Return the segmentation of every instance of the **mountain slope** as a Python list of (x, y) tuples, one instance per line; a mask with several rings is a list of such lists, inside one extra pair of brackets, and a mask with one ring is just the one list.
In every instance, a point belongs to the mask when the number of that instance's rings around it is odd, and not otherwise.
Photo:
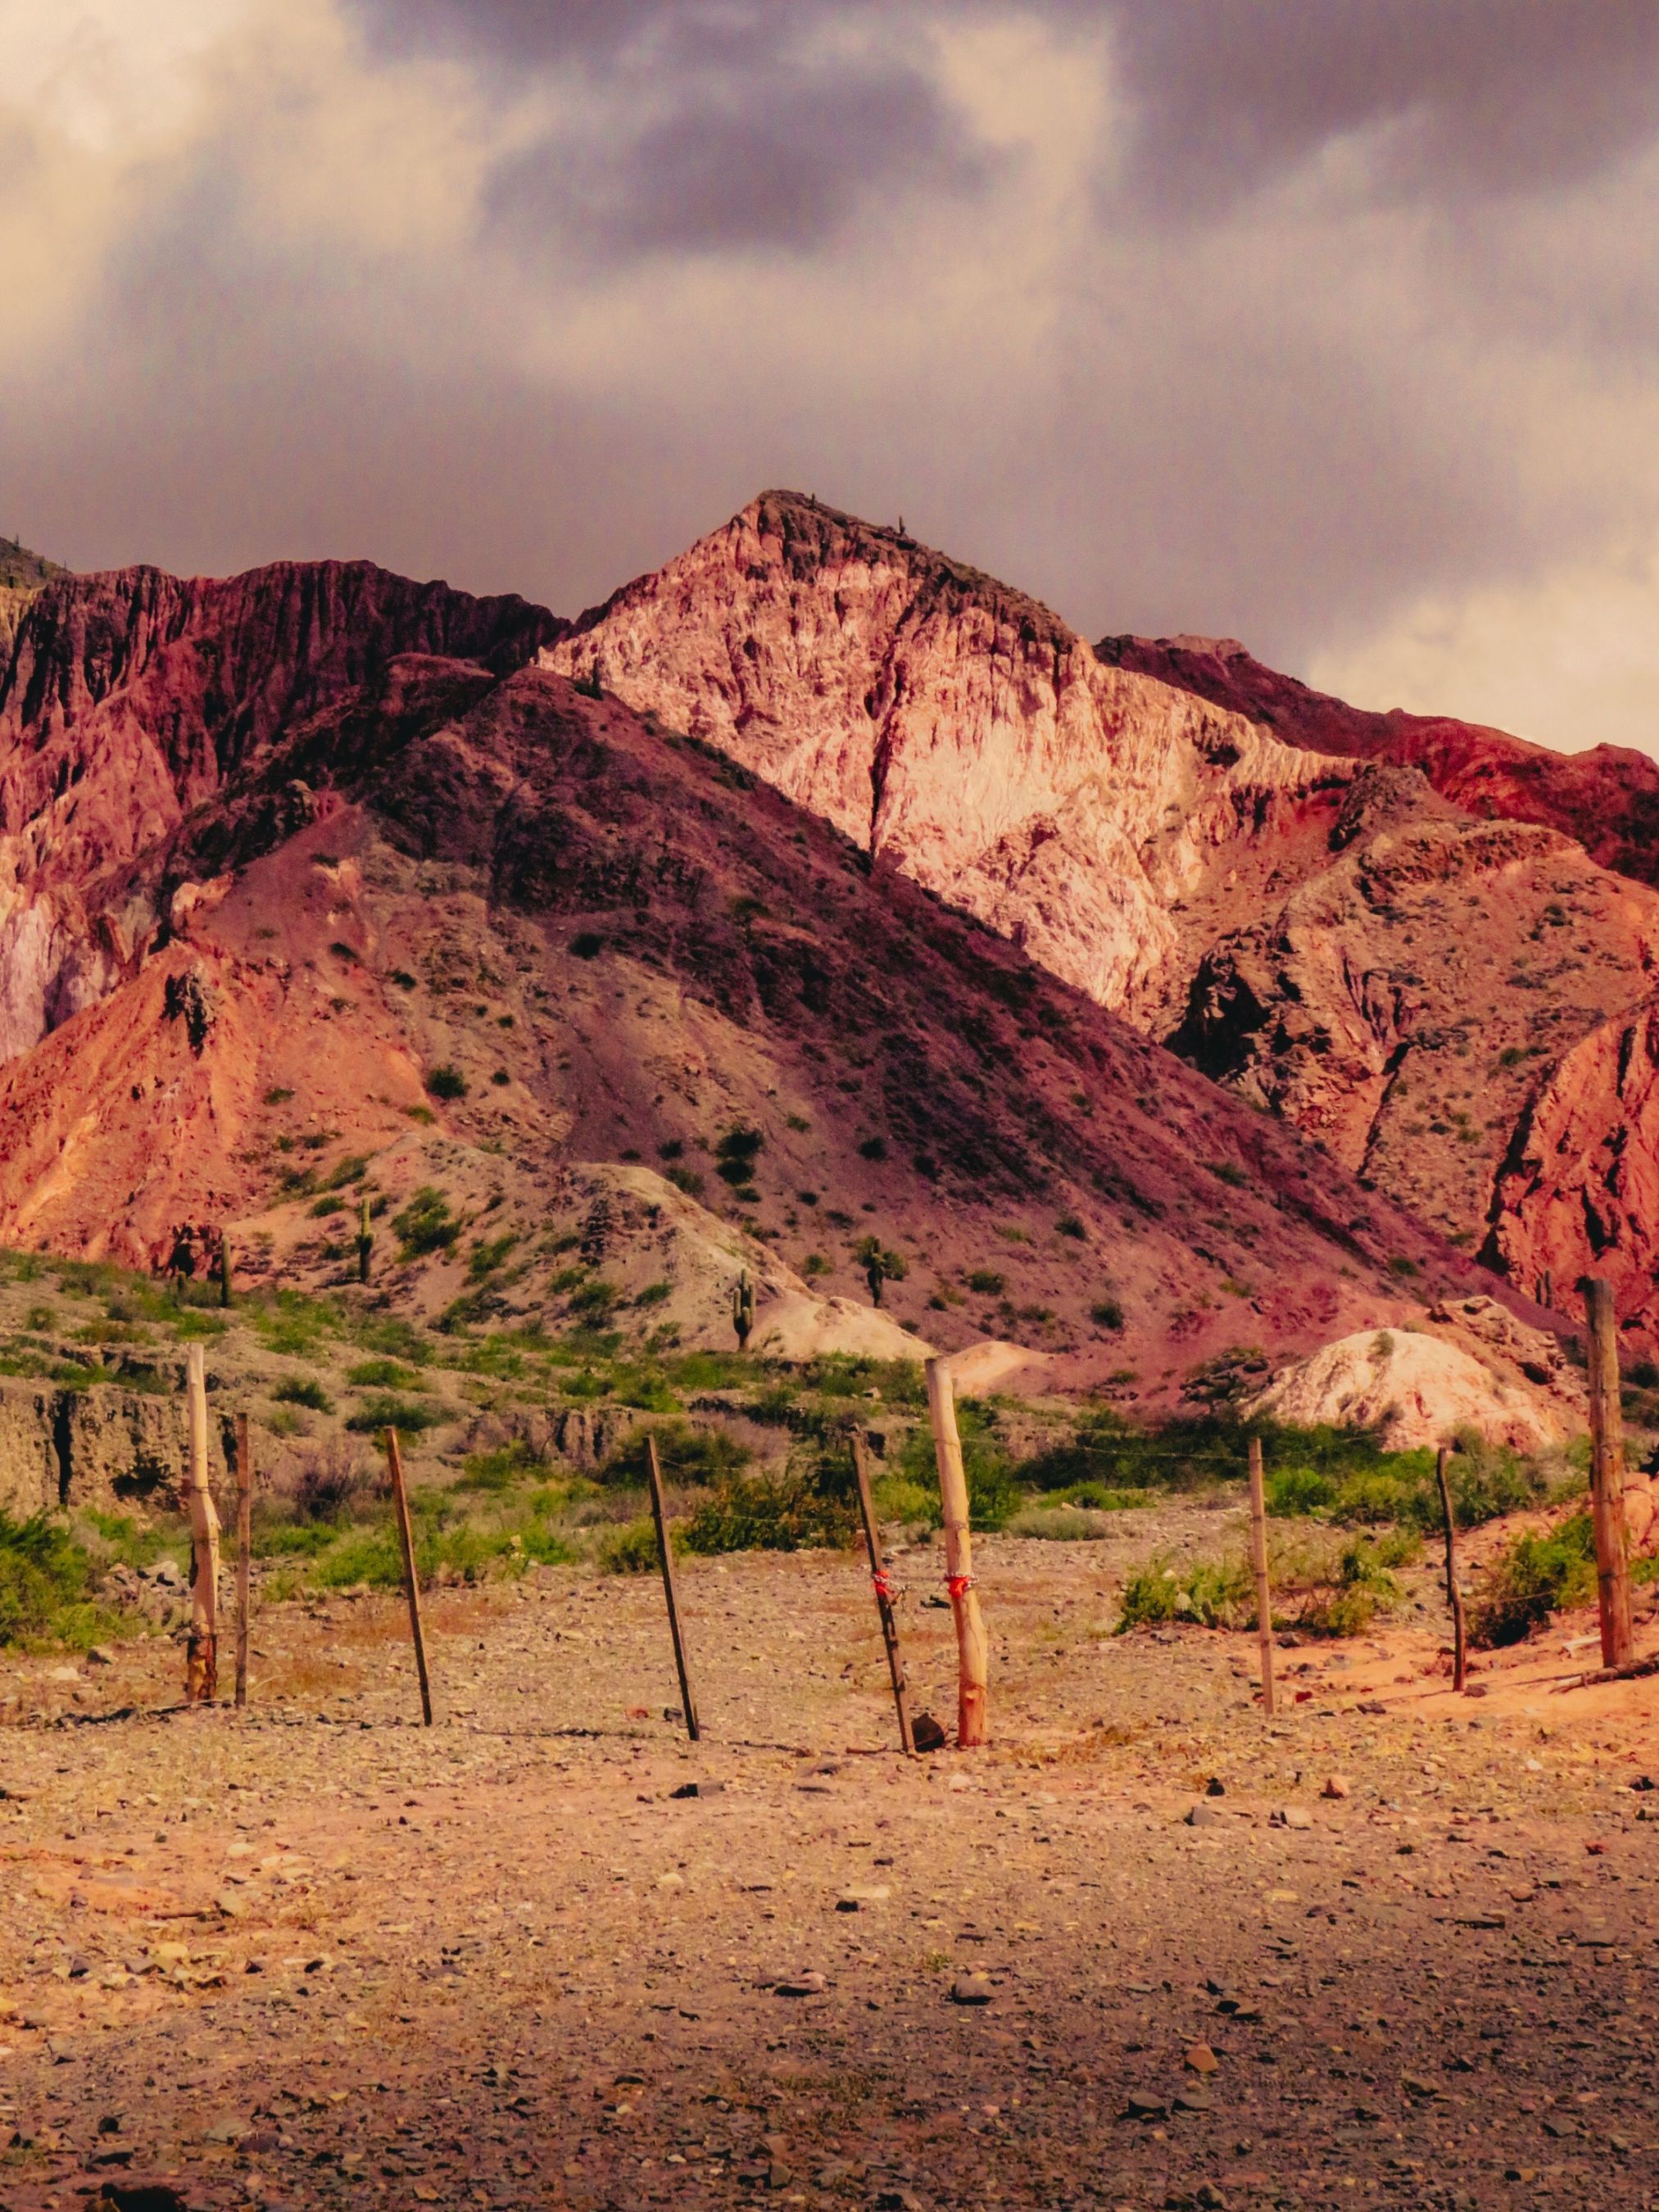
[[(95, 821), (21, 817), (19, 848), (73, 885), (90, 939), (114, 948), (99, 987), (0, 1072), (0, 1238), (157, 1263), (228, 1235), (244, 1273), (320, 1282), (350, 1264), (342, 1188), (367, 1184), (393, 1216), (433, 1189), (468, 1232), (394, 1268), (390, 1292), (543, 1320), (572, 1312), (568, 1248), (592, 1249), (649, 1328), (669, 1243), (768, 1270), (779, 1304), (811, 1290), (865, 1300), (860, 1241), (872, 1235), (906, 1269), (886, 1293), (892, 1319), (941, 1344), (1012, 1334), (1055, 1356), (1060, 1375), (1158, 1402), (1241, 1340), (1288, 1352), (1352, 1330), (1422, 1321), (1425, 1304), (1488, 1281), (1408, 1218), (1105, 1011), (703, 744), (534, 666), (494, 673), (546, 619), (512, 609), (440, 611), (483, 658), (387, 653), (326, 624), (290, 625), (286, 609), (338, 604), (334, 579), (283, 570), (196, 619), (184, 665), (250, 671), (253, 696), (169, 679), (194, 716), (155, 712), (143, 683), (13, 684), (4, 772), (21, 787), (33, 742), (79, 749)], [(57, 633), (35, 623), (31, 667), (89, 666), (88, 611), (64, 595)], [(279, 635), (311, 641), (301, 667), (237, 642)], [(156, 792), (150, 841), (139, 844), (131, 801)], [(704, 1299), (698, 1327), (724, 1333), (723, 1292)], [(424, 605), (376, 581), (371, 607)]]
[(1123, 635), (1102, 639), (1095, 649), (1103, 660), (1183, 689), (1272, 730), (1289, 744), (1323, 753), (1368, 758), (1419, 769), (1441, 794), (1474, 814), (1553, 827), (1576, 840), (1600, 865), (1651, 885), (1659, 884), (1659, 762), (1632, 750), (1601, 745), (1568, 755), (1456, 719), (1360, 709), (1260, 664), (1235, 640), (1182, 636), (1158, 640)]
[(349, 691), (375, 688), (397, 655), (422, 652), (510, 667), (559, 630), (553, 617), (517, 599), (477, 600), (441, 584), (416, 585), (366, 563), (279, 564), (233, 579), (180, 580), (146, 568), (57, 580), (31, 599), (0, 673), (0, 1060), (29, 1047), (66, 1016), (107, 991), (167, 916), (143, 904), (125, 907), (109, 894), (120, 872), (222, 789), (227, 778), (256, 765), (284, 731)]
[[(1055, 973), (1297, 1124), (1340, 1160), (1465, 1244), (1525, 1272), (1534, 1194), (1508, 1169), (1511, 1151), (1554, 1070), (1604, 1026), (1638, 1018), (1659, 942), (1659, 895), (1601, 867), (1553, 824), (1479, 818), (1407, 763), (1283, 743), (1279, 730), (1155, 674), (1099, 657), (1046, 610), (923, 546), (787, 494), (768, 493), (697, 545), (583, 617), (542, 659), (708, 738), (899, 868), (1010, 937)], [(1659, 1323), (1652, 1231), (1626, 1212), (1621, 1237), (1597, 1257), (1620, 1277), (1623, 1310), (1640, 1327)], [(1591, 1254), (1586, 1232), (1552, 1272), (1564, 1292)], [(1322, 741), (1327, 726), (1313, 702), (1294, 728)]]

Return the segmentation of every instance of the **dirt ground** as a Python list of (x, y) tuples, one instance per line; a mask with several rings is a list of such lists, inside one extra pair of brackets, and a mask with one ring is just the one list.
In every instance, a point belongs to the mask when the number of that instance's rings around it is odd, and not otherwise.
[[(1213, 1546), (1218, 1516), (1171, 1506), (1100, 1542), (982, 1541), (977, 1565), (994, 1654), (990, 1748), (900, 1759), (866, 1577), (844, 1557), (688, 1561), (682, 1581), (706, 1740), (686, 1743), (656, 1584), (545, 1569), (525, 1583), (428, 1601), (440, 1724), (424, 1731), (398, 1609), (380, 1597), (279, 1608), (256, 1620), (250, 1709), (177, 1710), (180, 1653), (151, 1643), (67, 1679), (47, 1660), (7, 1662), (13, 1724), (0, 1730), (0, 1850), (9, 1903), (0, 1942), (0, 2207), (468, 2206), (1659, 2206), (1653, 1996), (1659, 1832), (1654, 1682), (1564, 1689), (1596, 1654), (1561, 1650), (1585, 1620), (1475, 1676), (1483, 1696), (1455, 1699), (1432, 1667), (1442, 1626), (1431, 1607), (1382, 1640), (1280, 1650), (1282, 1711), (1268, 1722), (1254, 1700), (1254, 1639), (1181, 1629), (1111, 1636), (1122, 1566), (1158, 1544)], [(898, 1559), (916, 1704), (952, 1719), (953, 1651), (937, 1549)]]

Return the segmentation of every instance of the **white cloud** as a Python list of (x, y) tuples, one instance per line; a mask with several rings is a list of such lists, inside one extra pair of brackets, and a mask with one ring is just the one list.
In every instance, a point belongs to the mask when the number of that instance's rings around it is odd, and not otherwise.
[(1565, 569), (1530, 582), (1424, 601), (1365, 641), (1316, 656), (1306, 673), (1313, 684), (1364, 707), (1449, 715), (1495, 726), (1569, 752), (1604, 742), (1659, 755), (1659, 550), (1619, 561)]

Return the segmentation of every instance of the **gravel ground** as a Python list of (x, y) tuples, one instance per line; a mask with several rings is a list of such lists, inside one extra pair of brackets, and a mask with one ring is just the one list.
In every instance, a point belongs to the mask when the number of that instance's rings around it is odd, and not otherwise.
[[(1285, 1711), (1269, 1723), (1253, 1698), (1253, 1640), (1184, 1630), (1111, 1637), (1112, 1595), (1132, 1554), (1216, 1540), (1217, 1516), (1171, 1507), (1100, 1543), (987, 1542), (979, 1565), (994, 1652), (992, 1747), (906, 1762), (896, 1756), (874, 1614), (859, 1571), (825, 1555), (687, 1563), (683, 1583), (707, 1739), (685, 1743), (655, 1584), (547, 1571), (522, 1584), (428, 1601), (440, 1725), (422, 1730), (398, 1610), (384, 1598), (274, 1609), (255, 1624), (254, 1701), (246, 1712), (173, 1709), (180, 1655), (158, 1642), (61, 1681), (44, 1660), (5, 1668), (20, 1723), (0, 1730), (0, 1844), (10, 1904), (0, 1943), (0, 2206), (466, 2205), (1114, 2206), (1659, 2205), (1659, 2125), (1653, 2114), (1656, 1795), (1634, 1788), (1652, 1760), (1651, 1683), (1564, 1691), (1560, 1638), (1480, 1677), (1483, 1699), (1453, 1699), (1435, 1672), (1439, 1622), (1426, 1615), (1387, 1640), (1281, 1652)], [(933, 1551), (899, 1559), (916, 1702), (951, 1719), (951, 1644)]]

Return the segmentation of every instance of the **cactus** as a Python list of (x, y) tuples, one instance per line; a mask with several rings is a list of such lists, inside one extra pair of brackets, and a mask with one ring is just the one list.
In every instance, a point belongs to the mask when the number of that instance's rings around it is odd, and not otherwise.
[(233, 1304), (234, 1285), (233, 1260), (228, 1231), (222, 1232), (219, 1256), (220, 1301), (222, 1308), (229, 1309)]
[(741, 1272), (732, 1294), (733, 1325), (740, 1350), (744, 1350), (753, 1327), (755, 1316), (755, 1297), (754, 1288), (748, 1272)]
[(878, 1308), (882, 1305), (882, 1290), (886, 1273), (884, 1255), (878, 1248), (870, 1253), (866, 1262), (865, 1272), (873, 1305)]
[(370, 1277), (370, 1266), (374, 1240), (371, 1224), (370, 1198), (366, 1194), (362, 1198), (359, 1231), (356, 1241), (359, 1283), (367, 1284)]

